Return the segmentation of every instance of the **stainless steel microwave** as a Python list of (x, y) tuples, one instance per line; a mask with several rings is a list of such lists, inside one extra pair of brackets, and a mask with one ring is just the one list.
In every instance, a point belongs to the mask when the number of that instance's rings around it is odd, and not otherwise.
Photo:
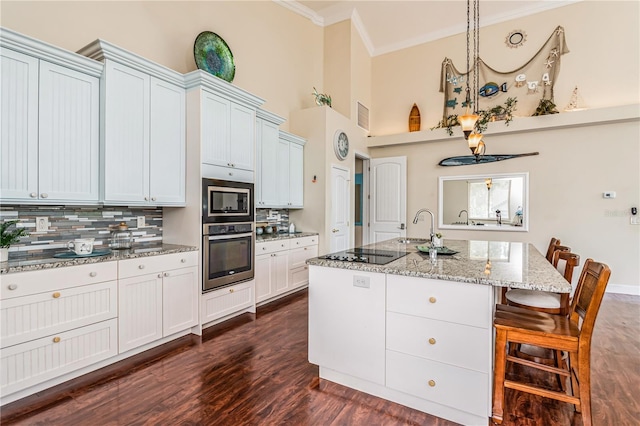
[(203, 224), (210, 223), (226, 223), (230, 222), (241, 223), (254, 222), (254, 185), (250, 183), (236, 182), (219, 180), (215, 179), (203, 178), (202, 183)]

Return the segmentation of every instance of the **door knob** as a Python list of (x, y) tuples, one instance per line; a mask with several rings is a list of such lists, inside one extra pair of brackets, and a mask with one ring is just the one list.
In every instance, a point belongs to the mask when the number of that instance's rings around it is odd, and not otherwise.
[(404, 230), (405, 228), (405, 224), (403, 223), (401, 223), (399, 227), (399, 229)]
[(339, 231), (339, 230), (334, 228), (333, 230), (332, 228), (332, 232), (335, 233)]

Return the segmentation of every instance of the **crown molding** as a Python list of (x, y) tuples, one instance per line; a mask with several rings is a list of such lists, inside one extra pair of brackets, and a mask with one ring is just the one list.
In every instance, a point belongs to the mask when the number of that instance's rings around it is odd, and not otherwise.
[(294, 12), (306, 18), (310, 19), (313, 24), (320, 26), (325, 26), (324, 18), (312, 10), (305, 6), (294, 0), (272, 0), (273, 2)]
[(224, 80), (202, 70), (195, 70), (184, 75), (185, 84), (187, 91), (198, 89), (203, 89), (214, 92), (216, 94), (257, 109), (259, 107), (264, 104), (265, 100), (246, 91)]

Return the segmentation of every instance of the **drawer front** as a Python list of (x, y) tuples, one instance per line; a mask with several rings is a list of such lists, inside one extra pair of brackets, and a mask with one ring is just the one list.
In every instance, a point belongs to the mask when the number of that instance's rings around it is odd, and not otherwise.
[(111, 357), (117, 355), (117, 319), (113, 319), (79, 328), (3, 349), (0, 361), (0, 389), (4, 396), (54, 378)]
[(315, 245), (319, 244), (318, 243), (318, 236), (310, 236), (306, 237), (302, 237), (296, 238), (291, 239), (291, 248), (305, 247)]
[(492, 295), (493, 287), (488, 285), (472, 284), (430, 279), (409, 277), (394, 275), (388, 275), (387, 307), (388, 311), (418, 316), (461, 324), (471, 325), (477, 327), (492, 328), (492, 310), (493, 304)]
[(284, 240), (280, 240), (261, 242), (256, 244), (256, 255), (271, 253), (284, 250), (289, 250), (290, 246), (290, 240), (286, 239), (282, 239)]
[(491, 375), (487, 373), (483, 373), (452, 366), (391, 351), (387, 351), (386, 366), (386, 386), (420, 398), (444, 405), (466, 412), (485, 417), (489, 417), (490, 401), (489, 382)]
[(289, 289), (294, 289), (308, 285), (309, 281), (309, 274), (308, 265), (305, 265), (298, 268), (290, 269), (289, 274)]
[[(491, 369), (492, 341), (492, 330), (440, 321), (390, 312), (387, 315), (387, 336), (386, 347), (390, 350), (475, 370), (481, 372), (489, 373)], [(468, 350), (474, 348), (473, 352)]]
[(312, 258), (317, 257), (318, 253), (318, 245), (308, 246), (296, 248), (292, 248), (289, 253), (290, 258), (289, 265), (291, 269), (299, 268), (305, 266), (306, 260)]
[(254, 304), (254, 280), (245, 282), (218, 290), (207, 293), (202, 296), (201, 303), (201, 323), (203, 324), (218, 319), (235, 312), (249, 307)]
[(5, 300), (0, 303), (0, 343), (2, 348), (11, 346), (42, 337), (113, 318), (117, 317), (117, 280), (89, 285)]
[(107, 281), (116, 280), (118, 271), (117, 262), (103, 262), (58, 268), (24, 272), (2, 275), (0, 290), (0, 299), (4, 300), (9, 298), (25, 296), (50, 291), (56, 291), (67, 288)]
[(198, 265), (198, 260), (199, 252), (194, 251), (185, 252), (154, 256), (150, 256), (124, 260), (118, 262), (119, 278), (125, 278), (161, 272), (181, 268)]

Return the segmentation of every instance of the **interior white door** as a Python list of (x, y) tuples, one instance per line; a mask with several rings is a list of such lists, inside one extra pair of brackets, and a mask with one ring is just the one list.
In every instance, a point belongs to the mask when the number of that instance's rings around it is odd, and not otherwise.
[(407, 179), (406, 166), (406, 156), (370, 159), (370, 234), (369, 243), (375, 243), (393, 238), (406, 236), (406, 183)]
[(329, 234), (330, 248), (330, 252), (335, 252), (348, 249), (350, 244), (350, 178), (349, 170), (334, 166), (331, 167), (331, 197), (332, 201), (331, 214), (331, 226)]

